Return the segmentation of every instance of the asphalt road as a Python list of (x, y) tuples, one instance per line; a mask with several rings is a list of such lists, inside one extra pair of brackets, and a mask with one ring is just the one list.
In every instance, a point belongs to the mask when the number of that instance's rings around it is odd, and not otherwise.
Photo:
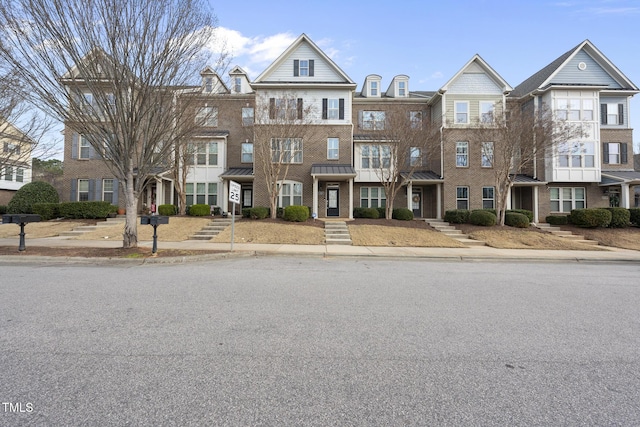
[(625, 264), (440, 262), (266, 257), (223, 260), (194, 264), (117, 267), (81, 265), (3, 266), (0, 271), (0, 426), (112, 425), (245, 426), (555, 425), (640, 425), (640, 286), (638, 266)]

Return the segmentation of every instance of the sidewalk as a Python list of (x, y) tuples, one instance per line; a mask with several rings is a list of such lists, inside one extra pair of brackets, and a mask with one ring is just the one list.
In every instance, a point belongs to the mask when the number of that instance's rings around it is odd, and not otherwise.
[[(187, 258), (198, 260), (234, 256), (305, 256), (328, 257), (356, 257), (407, 258), (463, 261), (483, 260), (490, 261), (510, 261), (611, 262), (627, 262), (640, 263), (640, 251), (603, 247), (607, 250), (593, 251), (546, 250), (512, 249), (497, 249), (486, 246), (476, 246), (464, 248), (391, 247), (332, 245), (253, 244), (247, 243), (234, 243), (232, 252), (230, 243), (215, 243), (198, 240), (188, 240), (177, 242), (167, 242), (161, 241), (157, 243), (158, 251), (163, 249), (208, 250), (220, 251), (220, 254), (185, 257), (170, 258), (164, 257), (146, 258), (145, 262), (169, 263), (174, 262), (185, 262)], [(122, 246), (122, 240), (75, 240), (64, 237), (26, 239), (27, 252), (30, 246), (59, 247), (89, 247), (118, 248)], [(18, 246), (18, 238), (1, 238), (0, 246)], [(14, 261), (18, 256), (1, 256), (0, 261)], [(48, 257), (28, 257), (20, 256), (21, 260), (41, 260)], [(152, 241), (140, 241), (139, 247), (152, 247)]]

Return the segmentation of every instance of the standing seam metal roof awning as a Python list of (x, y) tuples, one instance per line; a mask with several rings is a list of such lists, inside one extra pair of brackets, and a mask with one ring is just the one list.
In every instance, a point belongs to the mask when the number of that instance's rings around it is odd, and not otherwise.
[[(547, 182), (538, 180), (538, 179), (531, 176), (518, 174), (514, 177), (513, 186), (542, 186), (547, 184)], [(512, 177), (514, 175), (509, 175)]]
[(619, 185), (624, 183), (631, 185), (640, 185), (640, 171), (613, 171), (615, 172), (610, 171), (604, 172), (601, 173), (602, 177), (601, 181), (599, 184), (600, 186)]
[(343, 179), (352, 178), (357, 175), (355, 169), (351, 165), (347, 164), (313, 164), (311, 168), (311, 176), (319, 178), (330, 179)]
[(228, 179), (245, 182), (252, 181), (254, 180), (253, 168), (231, 168), (220, 174), (220, 177), (224, 179)]
[(406, 178), (413, 183), (441, 183), (445, 180), (436, 173), (432, 171), (426, 171), (428, 172), (421, 171), (417, 171), (410, 174), (406, 172), (402, 172), (401, 174), (403, 178)]

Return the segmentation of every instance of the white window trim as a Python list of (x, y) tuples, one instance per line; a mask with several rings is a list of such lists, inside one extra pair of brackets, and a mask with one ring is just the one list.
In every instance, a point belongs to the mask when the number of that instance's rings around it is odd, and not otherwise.
[[(87, 201), (89, 201), (89, 196), (90, 186), (89, 179), (78, 179), (77, 182), (77, 192), (76, 197), (77, 201), (85, 201), (80, 199), (82, 198), (80, 197), (81, 193), (86, 193), (87, 197)], [(81, 181), (82, 183), (86, 182), (86, 187), (87, 187), (86, 191), (81, 191)]]
[[(290, 180), (286, 180), (278, 182), (278, 207), (295, 206), (304, 206), (304, 191), (303, 183), (301, 182)], [(283, 190), (287, 185), (289, 189), (289, 194), (283, 194)], [(286, 198), (290, 198), (289, 203), (285, 206), (282, 201)], [(299, 187), (300, 191), (299, 195), (296, 195), (295, 191), (294, 191), (296, 187)], [(300, 198), (300, 204), (295, 204), (295, 200), (296, 196)]]
[[(483, 209), (494, 209), (495, 207), (495, 187), (491, 186), (483, 186), (482, 189), (482, 205)], [(492, 191), (491, 197), (485, 197), (485, 190), (487, 189), (491, 189)], [(486, 201), (490, 201), (491, 203), (491, 207), (485, 207), (485, 203)]]
[[(469, 210), (470, 204), (469, 186), (457, 186), (456, 189), (456, 209), (464, 209)], [(466, 189), (466, 196), (467, 197), (463, 198), (458, 197), (458, 190), (460, 189)], [(466, 201), (466, 208), (461, 208), (458, 206), (460, 201)]]
[[(493, 168), (494, 164), (494, 142), (490, 141), (482, 142), (481, 147), (481, 166), (484, 168)], [(489, 152), (486, 148), (490, 147)], [(485, 163), (485, 159), (487, 159), (487, 163)]]
[[(113, 203), (114, 189), (113, 187), (114, 179), (103, 179), (102, 182), (102, 195), (101, 200), (106, 202), (105, 198), (106, 193), (107, 194), (111, 194), (111, 203)], [(106, 181), (110, 181), (112, 182), (112, 186), (110, 191), (107, 191), (106, 188), (105, 182), (108, 182)]]
[[(469, 166), (469, 142), (467, 141), (458, 141), (456, 143), (455, 160), (457, 169), (458, 168), (468, 168)], [(460, 165), (458, 161), (459, 156), (463, 156), (466, 160), (464, 165)], [(459, 154), (458, 149), (460, 147), (465, 147), (466, 149), (464, 154)]]
[[(368, 208), (372, 207), (372, 200), (375, 200), (378, 206), (374, 207), (375, 208), (382, 207), (386, 207), (386, 195), (384, 187), (360, 187), (360, 207)], [(378, 197), (372, 197), (371, 192), (372, 189), (378, 189)], [(363, 199), (367, 201), (367, 206), (363, 206), (362, 203)], [(367, 193), (366, 197), (363, 197), (362, 192), (365, 189)]]
[[(454, 123), (457, 124), (461, 125), (465, 124), (469, 124), (470, 114), (470, 112), (469, 101), (454, 101)], [(462, 122), (463, 121), (458, 121), (458, 106), (461, 105), (465, 105), (466, 107), (466, 111), (464, 114), (466, 114), (466, 121)], [(460, 114), (463, 114), (462, 111)]]
[[(550, 195), (550, 208), (551, 212), (558, 213), (570, 213), (572, 209), (576, 209), (576, 202), (583, 202), (583, 206), (580, 208), (586, 208), (587, 206), (586, 196), (587, 196), (585, 187), (549, 187)], [(571, 188), (571, 206), (570, 210), (566, 211), (564, 209), (564, 202), (569, 201), (569, 200), (564, 199), (562, 190)], [(576, 199), (576, 190), (578, 189), (582, 190), (584, 197), (583, 199)], [(558, 189), (558, 199), (551, 198), (551, 193), (554, 189)], [(559, 210), (553, 210), (551, 207), (551, 203), (557, 200), (558, 204)]]
[[(327, 160), (339, 160), (339, 138), (332, 137), (328, 137), (330, 138), (327, 138)], [(330, 147), (330, 142), (335, 142), (337, 146), (333, 147)], [(331, 156), (331, 152), (335, 152), (335, 156)]]
[[(485, 100), (481, 100), (478, 105), (479, 107), (478, 113), (479, 115), (479, 121), (482, 123), (491, 123), (495, 122), (495, 107), (496, 103), (493, 101)], [(485, 104), (490, 104), (491, 108), (489, 113), (491, 114), (491, 119), (489, 120), (485, 120), (483, 116), (483, 105), (487, 105)]]

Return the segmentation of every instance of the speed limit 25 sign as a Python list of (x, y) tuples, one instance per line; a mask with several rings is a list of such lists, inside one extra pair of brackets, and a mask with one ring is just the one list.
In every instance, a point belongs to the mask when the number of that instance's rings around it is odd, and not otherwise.
[(232, 181), (230, 181), (229, 186), (229, 201), (233, 203), (240, 203), (240, 197), (241, 187), (239, 183)]

